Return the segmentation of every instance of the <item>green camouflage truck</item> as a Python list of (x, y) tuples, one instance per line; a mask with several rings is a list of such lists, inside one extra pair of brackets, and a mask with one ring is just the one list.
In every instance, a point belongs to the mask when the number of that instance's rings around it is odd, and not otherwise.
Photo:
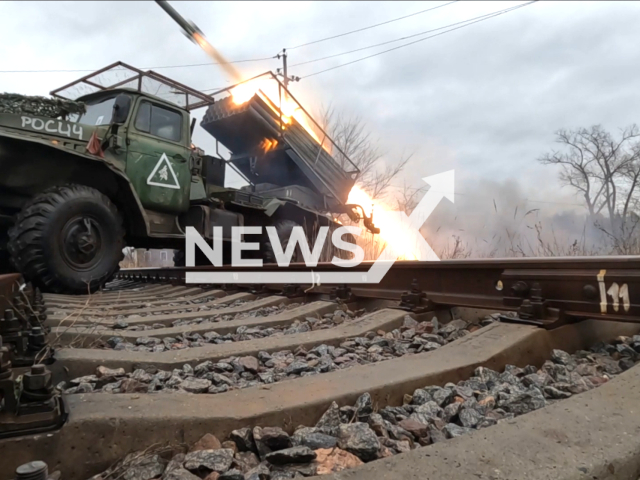
[[(223, 226), (224, 241), (229, 241), (232, 226), (275, 226), (285, 245), (292, 227), (300, 224), (311, 239), (317, 226), (336, 227), (335, 215), (346, 214), (353, 220), (361, 219), (362, 209), (346, 202), (359, 170), (299, 105), (317, 134), (282, 113), (272, 100), (261, 93), (238, 105), (232, 99), (232, 87), (208, 95), (151, 71), (143, 71), (118, 62), (51, 92), (52, 98), (38, 98), (7, 94), (0, 96), (0, 269), (16, 270), (45, 291), (73, 293), (93, 292), (114, 276), (123, 257), (123, 247), (175, 249), (177, 265), (183, 260), (185, 227), (192, 226), (206, 239), (211, 239), (214, 226)], [(216, 138), (216, 155), (207, 155), (191, 143), (196, 121), (189, 112), (201, 108), (207, 109), (200, 126)], [(248, 185), (239, 189), (225, 188), (225, 172), (228, 165), (244, 178)], [(267, 235), (261, 235), (259, 255), (268, 262), (274, 259)], [(275, 83), (289, 101), (296, 101), (274, 75), (268, 72), (263, 78)], [(219, 153), (218, 144), (224, 145), (229, 159)], [(375, 232), (370, 219), (365, 217), (365, 224)]]

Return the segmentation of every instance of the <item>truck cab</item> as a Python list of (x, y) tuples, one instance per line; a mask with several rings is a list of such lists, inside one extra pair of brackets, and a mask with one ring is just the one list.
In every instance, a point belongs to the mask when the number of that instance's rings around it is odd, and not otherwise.
[[(113, 135), (105, 152), (125, 173), (131, 182), (143, 206), (152, 211), (173, 214), (180, 214), (188, 211), (191, 185), (190, 157), (192, 152), (191, 145), (190, 117), (189, 112), (159, 98), (132, 90), (121, 89), (84, 96), (78, 99), (86, 105), (86, 113), (71, 118), (70, 120), (87, 125), (110, 125), (108, 136)], [(112, 123), (112, 115), (117, 115), (116, 122)]]

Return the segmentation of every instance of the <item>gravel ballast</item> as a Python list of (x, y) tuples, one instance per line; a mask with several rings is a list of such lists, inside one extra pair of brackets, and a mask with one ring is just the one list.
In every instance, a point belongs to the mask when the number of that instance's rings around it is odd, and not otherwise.
[(417, 389), (410, 395), (405, 395), (403, 406), (388, 406), (377, 411), (370, 395), (366, 392), (351, 406), (339, 406), (334, 402), (314, 426), (299, 426), (290, 434), (277, 427), (250, 427), (234, 430), (223, 443), (209, 433), (185, 452), (163, 456), (155, 452), (133, 454), (94, 480), (123, 476), (126, 480), (185, 479), (207, 478), (245, 480), (298, 478), (337, 472), (456, 437), (503, 422), (597, 387), (637, 363), (640, 350), (640, 336), (618, 338), (610, 344), (599, 343), (587, 351), (579, 351), (572, 355), (560, 350), (553, 350), (551, 358), (539, 368), (528, 366), (521, 368), (509, 364), (501, 373), (481, 366), (476, 369), (473, 376), (456, 384), (430, 385)]
[[(418, 322), (407, 315), (401, 328), (388, 332), (381, 331), (369, 332), (364, 336), (347, 339), (338, 346), (321, 344), (308, 351), (303, 348), (268, 353), (263, 351), (254, 356), (224, 358), (218, 362), (206, 361), (194, 366), (187, 364), (172, 371), (159, 370), (151, 367), (127, 373), (122, 369), (111, 370), (106, 366), (98, 367), (96, 373), (58, 384), (58, 388), (65, 393), (87, 393), (97, 391), (113, 393), (154, 393), (158, 392), (217, 393), (290, 379), (330, 372), (355, 366), (375, 363), (412, 354), (435, 350), (495, 321), (497, 316), (488, 316), (476, 323), (454, 320), (440, 327), (437, 320)], [(331, 328), (331, 324), (352, 321), (346, 312), (339, 310), (332, 314), (331, 319), (308, 319), (294, 324), (286, 330), (269, 329), (280, 335), (313, 329), (314, 324), (321, 328)], [(199, 336), (194, 340), (195, 344), (237, 341), (247, 334), (246, 330), (224, 338), (215, 334)], [(149, 352), (158, 347), (171, 348), (179, 340), (173, 338), (155, 339), (142, 336), (144, 344), (132, 348), (144, 347)], [(264, 335), (265, 330), (259, 330), (249, 335)]]

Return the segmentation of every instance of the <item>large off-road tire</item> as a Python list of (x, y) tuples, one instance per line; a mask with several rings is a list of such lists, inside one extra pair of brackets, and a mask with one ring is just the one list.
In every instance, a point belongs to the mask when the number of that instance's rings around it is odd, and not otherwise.
[(18, 215), (14, 226), (10, 228), (8, 248), (14, 264), (26, 279), (48, 292), (82, 294), (95, 291), (112, 278), (119, 268), (119, 262), (123, 259), (124, 231), (120, 214), (109, 198), (93, 188), (73, 184), (48, 189), (28, 202)]

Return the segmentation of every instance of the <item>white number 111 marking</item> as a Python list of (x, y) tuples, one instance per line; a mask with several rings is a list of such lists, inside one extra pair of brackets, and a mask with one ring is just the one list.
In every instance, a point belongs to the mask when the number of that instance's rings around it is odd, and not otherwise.
[(599, 285), (601, 313), (606, 314), (607, 312), (608, 301), (607, 296), (611, 297), (614, 312), (618, 312), (620, 307), (621, 302), (625, 312), (628, 312), (630, 308), (630, 299), (628, 285), (626, 284), (619, 285), (615, 282), (612, 283), (608, 290), (606, 290), (605, 282), (604, 278), (607, 270), (601, 270), (597, 277)]

